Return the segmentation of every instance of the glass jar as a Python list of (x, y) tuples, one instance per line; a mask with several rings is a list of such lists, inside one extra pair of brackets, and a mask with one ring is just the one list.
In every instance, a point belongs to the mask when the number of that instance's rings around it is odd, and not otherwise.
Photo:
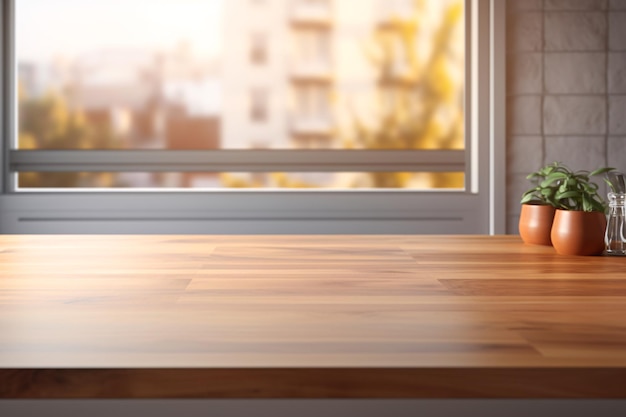
[(607, 255), (622, 256), (626, 256), (626, 194), (622, 193), (608, 193), (609, 203), (609, 211), (607, 221), (607, 226), (605, 234), (605, 252)]

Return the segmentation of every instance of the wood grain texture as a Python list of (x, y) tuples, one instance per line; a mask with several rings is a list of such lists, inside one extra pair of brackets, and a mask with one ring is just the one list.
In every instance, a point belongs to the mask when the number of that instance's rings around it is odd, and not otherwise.
[(36, 236), (0, 236), (0, 398), (626, 398), (626, 258), (560, 256), (549, 247), (523, 245), (518, 237), (452, 236)]

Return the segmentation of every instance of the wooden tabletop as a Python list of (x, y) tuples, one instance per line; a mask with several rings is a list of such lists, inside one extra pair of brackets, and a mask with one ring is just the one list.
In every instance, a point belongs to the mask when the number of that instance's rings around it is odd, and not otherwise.
[(529, 246), (511, 236), (14, 236), (0, 236), (0, 398), (543, 398), (626, 398), (626, 258), (560, 256), (551, 247)]

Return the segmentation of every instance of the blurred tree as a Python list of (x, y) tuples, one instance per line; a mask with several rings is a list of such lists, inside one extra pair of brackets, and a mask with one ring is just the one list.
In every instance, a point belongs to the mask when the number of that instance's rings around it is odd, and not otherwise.
[[(115, 136), (107, 123), (96, 123), (88, 121), (80, 111), (72, 111), (60, 95), (53, 93), (49, 93), (39, 98), (26, 97), (20, 90), (18, 94), (19, 100), (19, 125), (18, 148), (22, 150), (63, 149), (108, 149), (121, 147), (121, 141)], [(19, 187), (52, 187), (109, 186), (113, 185), (113, 174), (96, 172), (76, 173), (23, 172), (19, 174), (18, 181)]]
[[(455, 50), (455, 32), (461, 28), (463, 12), (463, 0), (453, 0), (444, 10), (442, 19), (434, 29), (426, 30), (425, 1), (414, 0), (412, 14), (391, 16), (376, 28), (371, 41), (365, 49), (378, 74), (376, 110), (373, 119), (371, 114), (364, 118), (352, 109), (353, 125), (350, 132), (345, 136), (344, 147), (355, 149), (462, 149), (464, 145), (464, 104), (463, 77), (455, 77), (454, 70), (463, 64), (462, 47)], [(366, 174), (367, 180), (355, 176), (355, 181), (368, 182), (375, 188), (406, 188), (415, 175), (421, 176), (423, 186), (430, 188), (462, 188), (464, 184), (464, 173), (430, 173), (420, 174), (383, 172)], [(431, 51), (425, 56), (420, 55), (420, 49)], [(429, 43), (429, 47), (424, 47), (424, 38)]]
[[(439, 22), (427, 22), (433, 17), (425, 12), (428, 5), (425, 0), (413, 0), (411, 13), (393, 15), (376, 27), (372, 36), (366, 46), (366, 55), (376, 71), (376, 112), (363, 116), (352, 108), (352, 127), (341, 135), (342, 149), (464, 149), (464, 43), (462, 34), (463, 14), (463, 0), (449, 0), (445, 6)], [(342, 184), (349, 188), (406, 188), (417, 182), (420, 188), (464, 188), (464, 172), (426, 173), (397, 172), (372, 172), (370, 173), (342, 173)], [(311, 188), (319, 186), (295, 178), (290, 174), (280, 173), (271, 175), (271, 186), (291, 188)], [(228, 187), (262, 187), (268, 185), (235, 176), (222, 175), (222, 183)], [(336, 92), (328, 99), (340, 105), (333, 97), (337, 97)], [(440, 5), (439, 0), (430, 3)]]

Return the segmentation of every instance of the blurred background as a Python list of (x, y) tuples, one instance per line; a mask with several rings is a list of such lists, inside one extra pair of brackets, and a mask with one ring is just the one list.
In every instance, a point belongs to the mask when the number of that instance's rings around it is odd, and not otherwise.
[[(244, 149), (464, 149), (464, 94), (465, 52), (463, 0), (369, 0), (110, 0), (106, 2), (86, 2), (79, 0), (21, 0), (17, 2), (18, 130), (15, 149), (164, 149), (177, 150)], [(43, 173), (25, 172), (18, 175), (19, 189), (48, 187), (223, 188), (403, 188), (416, 189), (463, 188), (464, 172), (445, 173), (361, 172), (321, 173), (223, 173), (219, 172)]]

